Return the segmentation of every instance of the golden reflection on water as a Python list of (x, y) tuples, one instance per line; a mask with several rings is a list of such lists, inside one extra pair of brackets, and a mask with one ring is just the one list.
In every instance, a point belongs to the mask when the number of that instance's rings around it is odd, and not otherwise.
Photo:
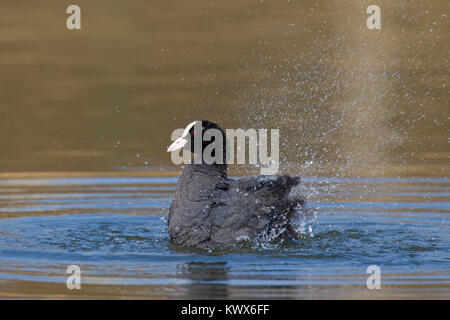
[[(167, 151), (172, 131), (195, 119), (208, 119), (219, 123), (225, 128), (280, 128), (282, 171), (303, 175), (420, 176), (448, 176), (448, 159), (449, 43), (450, 29), (448, 19), (450, 1), (377, 1), (382, 13), (382, 30), (370, 32), (366, 27), (366, 8), (373, 2), (347, 0), (325, 1), (205, 0), (174, 2), (165, 0), (107, 1), (78, 0), (82, 15), (82, 31), (68, 31), (65, 25), (67, 3), (51, 1), (27, 2), (10, 1), (2, 3), (0, 34), (0, 178), (110, 177), (121, 176), (177, 176), (180, 170), (172, 165)], [(178, 286), (152, 286), (86, 285), (80, 295), (68, 294), (63, 283), (54, 283), (2, 280), (0, 298), (119, 298), (176, 298), (191, 297), (187, 286), (185, 292)], [(384, 287), (383, 292), (368, 292), (364, 287), (317, 286), (312, 297), (301, 291), (287, 292), (285, 296), (301, 298), (423, 298), (449, 289), (446, 284), (429, 284), (425, 287), (409, 283)], [(223, 297), (257, 294), (260, 289), (230, 287), (224, 288)], [(231, 174), (247, 174), (252, 169), (231, 167)]]
[[(368, 290), (362, 285), (322, 285), (290, 287), (286, 286), (269, 287), (259, 286), (231, 286), (212, 284), (197, 285), (193, 284), (179, 285), (122, 285), (103, 283), (105, 284), (83, 284), (81, 290), (67, 290), (64, 283), (24, 281), (19, 280), (11, 281), (3, 281), (0, 291), (0, 298), (5, 299), (127, 299), (247, 299), (268, 299), (272, 298), (281, 299), (355, 299), (363, 300), (368, 299), (446, 299), (447, 284), (431, 280), (427, 277), (434, 275), (433, 273), (420, 273), (418, 274), (384, 274), (386, 278), (399, 281), (398, 284), (383, 285), (382, 290)], [(344, 276), (335, 276), (334, 280), (340, 280), (348, 278), (355, 279), (357, 283), (364, 283), (364, 279), (359, 275), (348, 275)], [(329, 274), (317, 277), (316, 281), (323, 281), (329, 278)], [(414, 284), (407, 282), (414, 280)]]
[(0, 169), (4, 172), (45, 171), (106, 171), (172, 165), (166, 150), (172, 130), (194, 119), (211, 119), (228, 128), (281, 128), (283, 170), (302, 174), (419, 175), (448, 175), (447, 152), (448, 71), (449, 3), (445, 1), (392, 2), (378, 1), (382, 14), (382, 30), (369, 31), (365, 25), (367, 2), (341, 1), (200, 1), (192, 2), (142, 1), (78, 1), (82, 14), (82, 31), (70, 31), (65, 28), (66, 4), (47, 1), (37, 3), (9, 2), (2, 4), (0, 42), (1, 46), (0, 131)]

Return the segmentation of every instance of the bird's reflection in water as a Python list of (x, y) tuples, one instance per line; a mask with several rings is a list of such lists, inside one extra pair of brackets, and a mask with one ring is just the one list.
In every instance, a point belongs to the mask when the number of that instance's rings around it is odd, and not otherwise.
[(209, 263), (201, 262), (187, 262), (180, 267), (180, 276), (187, 280), (191, 280), (185, 285), (184, 296), (179, 298), (194, 299), (228, 299), (228, 287), (227, 283), (228, 279), (228, 273), (231, 268), (227, 266), (227, 262), (213, 262)]

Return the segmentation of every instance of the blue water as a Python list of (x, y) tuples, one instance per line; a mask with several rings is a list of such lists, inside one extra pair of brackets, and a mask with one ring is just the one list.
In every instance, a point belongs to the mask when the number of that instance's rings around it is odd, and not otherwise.
[[(108, 297), (229, 298), (357, 298), (365, 297), (450, 298), (450, 232), (449, 225), (450, 201), (449, 192), (450, 178), (305, 178), (300, 189), (294, 191), (307, 196), (312, 215), (307, 218), (299, 242), (279, 245), (268, 244), (240, 247), (225, 251), (212, 251), (181, 248), (169, 242), (167, 231), (167, 210), (175, 191), (177, 177), (82, 177), (76, 178), (58, 178), (0, 179), (0, 294), (11, 289), (11, 283), (57, 284), (65, 285), (67, 265), (78, 265), (82, 272), (83, 293), (98, 285), (96, 294), (102, 296), (103, 289)], [(381, 271), (381, 290), (369, 290), (366, 285), (367, 276), (366, 270), (369, 265), (378, 265)]]

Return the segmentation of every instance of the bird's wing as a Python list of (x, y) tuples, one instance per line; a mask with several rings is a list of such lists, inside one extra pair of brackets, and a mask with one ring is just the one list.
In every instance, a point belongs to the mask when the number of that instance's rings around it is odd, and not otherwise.
[(270, 201), (274, 199), (281, 199), (286, 198), (292, 188), (300, 183), (300, 177), (294, 176), (294, 177), (286, 175), (274, 176), (276, 177), (268, 176), (263, 176), (254, 178), (237, 180), (238, 186), (243, 190), (254, 194), (261, 199), (265, 198)]

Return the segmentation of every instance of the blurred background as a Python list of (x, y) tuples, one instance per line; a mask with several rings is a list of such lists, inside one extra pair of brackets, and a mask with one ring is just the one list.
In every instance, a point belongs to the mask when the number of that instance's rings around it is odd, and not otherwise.
[[(76, 1), (81, 9), (81, 30), (68, 30), (66, 9), (72, 2), (57, 1), (33, 2), (17, 0), (3, 2), (0, 14), (0, 82), (0, 172), (12, 174), (20, 172), (90, 172), (168, 170), (174, 167), (166, 150), (173, 130), (197, 119), (207, 119), (218, 123), (225, 128), (280, 128), (281, 171), (301, 174), (383, 176), (444, 176), (448, 174), (449, 28), (449, 1), (376, 1), (381, 9), (381, 30), (368, 30), (366, 9), (373, 1), (336, 0), (332, 1), (199, 0), (195, 1), (139, 0), (130, 2), (110, 0)], [(231, 166), (233, 174), (246, 174), (250, 171)]]
[[(437, 0), (407, 1), (326, 0), (320, 1), (268, 0), (206, 0), (184, 1), (163, 0), (29, 1), (17, 0), (1, 2), (0, 26), (0, 297), (13, 298), (226, 298), (265, 299), (274, 298), (375, 299), (448, 299), (450, 294), (449, 171), (449, 1)], [(213, 121), (225, 128), (280, 129), (280, 172), (301, 175), (303, 180), (296, 193), (306, 198), (311, 215), (294, 221), (301, 239), (290, 247), (264, 245), (216, 253), (176, 248), (167, 235), (167, 212), (174, 195), (181, 167), (173, 165), (167, 151), (172, 131), (201, 118)], [(82, 269), (82, 291), (66, 289), (67, 266), (75, 264)], [(367, 290), (367, 266), (376, 264), (382, 268), (382, 290)], [(81, 8), (81, 30), (68, 30), (66, 8), (74, 3)], [(368, 6), (375, 4), (381, 8), (381, 30), (369, 30), (366, 25)], [(257, 166), (230, 165), (230, 175), (260, 174)]]

